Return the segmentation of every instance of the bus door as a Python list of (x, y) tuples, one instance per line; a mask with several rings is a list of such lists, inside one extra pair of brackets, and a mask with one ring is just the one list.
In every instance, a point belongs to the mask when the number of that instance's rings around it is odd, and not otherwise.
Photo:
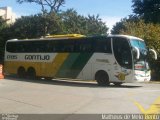
[(133, 77), (133, 66), (131, 49), (128, 39), (121, 37), (113, 37), (112, 40), (112, 46), (113, 46), (112, 48), (114, 56), (113, 63), (113, 67), (112, 69), (113, 73), (113, 77), (112, 77), (114, 82), (127, 82), (128, 80), (131, 81)]

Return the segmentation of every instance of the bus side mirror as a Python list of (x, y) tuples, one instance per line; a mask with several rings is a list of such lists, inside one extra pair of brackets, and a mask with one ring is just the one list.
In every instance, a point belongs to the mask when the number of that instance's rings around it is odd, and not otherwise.
[(154, 54), (154, 59), (157, 60), (157, 54), (155, 50), (154, 49), (150, 49), (148, 50)]
[(140, 58), (140, 52), (138, 48), (139, 47), (133, 47), (133, 49), (136, 53), (136, 56), (135, 56), (137, 60)]

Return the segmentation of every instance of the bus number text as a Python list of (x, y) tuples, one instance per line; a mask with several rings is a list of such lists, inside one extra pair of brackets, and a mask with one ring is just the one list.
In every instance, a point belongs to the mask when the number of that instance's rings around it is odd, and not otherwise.
[(12, 59), (17, 59), (17, 55), (7, 55), (7, 59), (12, 60), (10, 59), (14, 60)]

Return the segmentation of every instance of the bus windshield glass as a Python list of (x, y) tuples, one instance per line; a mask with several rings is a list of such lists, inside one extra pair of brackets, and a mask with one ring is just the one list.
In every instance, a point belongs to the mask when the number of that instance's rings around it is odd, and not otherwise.
[(132, 39), (131, 42), (131, 46), (136, 47), (139, 49), (140, 53), (140, 59), (146, 59), (148, 50), (147, 49), (145, 42), (140, 40), (134, 39)]
[(141, 49), (145, 49), (146, 51), (146, 45), (144, 41), (138, 40), (136, 39), (132, 39), (131, 41), (131, 45), (135, 47), (137, 47)]
[[(140, 52), (140, 56), (139, 60), (136, 60), (135, 56), (137, 55), (134, 56), (135, 62), (135, 69), (141, 69), (142, 71), (142, 68), (145, 69), (149, 69), (148, 62), (147, 58), (148, 50), (144, 41), (136, 39), (132, 39), (131, 42), (131, 46), (136, 47), (138, 48)], [(137, 67), (136, 67), (137, 65), (140, 66), (142, 67)], [(133, 54), (137, 54), (134, 52), (133, 50)]]

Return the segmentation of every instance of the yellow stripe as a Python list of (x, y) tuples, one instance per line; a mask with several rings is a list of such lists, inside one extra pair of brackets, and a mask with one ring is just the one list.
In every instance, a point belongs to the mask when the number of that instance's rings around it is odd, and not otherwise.
[(48, 70), (53, 72), (51, 73), (54, 77), (58, 71), (59, 70), (61, 66), (64, 62), (68, 56), (70, 54), (68, 53), (59, 53), (55, 58), (53, 61), (51, 69), (53, 70)]
[(77, 34), (66, 34), (64, 35), (54, 35), (44, 36), (47, 38), (67, 38), (65, 37), (70, 38), (76, 38), (85, 37), (85, 35)]

